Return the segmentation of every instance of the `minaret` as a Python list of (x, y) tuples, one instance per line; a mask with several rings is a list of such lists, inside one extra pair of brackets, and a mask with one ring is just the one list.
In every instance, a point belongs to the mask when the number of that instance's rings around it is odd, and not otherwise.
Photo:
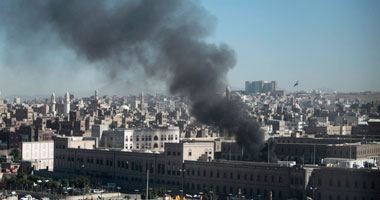
[(95, 90), (95, 95), (94, 97), (97, 101), (98, 99), (98, 90)]
[(226, 99), (229, 100), (231, 99), (231, 91), (230, 87), (227, 87), (226, 90)]
[(51, 97), (51, 101), (50, 104), (51, 102), (50, 113), (53, 115), (55, 115), (56, 104), (56, 100), (55, 93), (52, 93)]
[(141, 92), (140, 97), (140, 107), (142, 111), (144, 108), (144, 96), (143, 92)]
[(70, 111), (70, 96), (68, 92), (66, 92), (64, 98), (64, 115), (67, 116), (69, 115)]
[(0, 92), (0, 106), (3, 105), (3, 100), (1, 98), (1, 90)]

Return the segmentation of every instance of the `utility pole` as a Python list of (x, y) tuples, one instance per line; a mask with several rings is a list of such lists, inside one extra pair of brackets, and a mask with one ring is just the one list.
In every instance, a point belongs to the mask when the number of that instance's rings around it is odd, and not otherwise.
[(146, 191), (146, 200), (148, 200), (149, 188), (149, 167), (147, 170), (147, 176)]
[(270, 147), (269, 149), (270, 142), (269, 144), (269, 138), (267, 144), (268, 142), (268, 164), (270, 161), (270, 149), (269, 151)]
[(315, 153), (316, 149), (316, 144), (314, 142), (314, 154), (313, 159), (314, 161), (313, 162), (315, 166), (315, 161), (316, 151)]
[(352, 157), (352, 135), (350, 135), (350, 145), (349, 143), (350, 147), (350, 153), (349, 151), (350, 157), (350, 161), (352, 159), (351, 155)]

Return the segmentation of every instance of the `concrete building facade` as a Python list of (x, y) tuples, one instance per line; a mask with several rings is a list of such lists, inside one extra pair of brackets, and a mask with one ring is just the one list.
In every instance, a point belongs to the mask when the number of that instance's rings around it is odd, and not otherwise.
[(321, 168), (312, 172), (312, 181), (309, 182), (309, 196), (314, 197), (313, 199), (320, 200), (376, 200), (380, 199), (380, 170), (362, 169), (355, 169), (333, 168)]
[(111, 130), (104, 130), (101, 136), (100, 141), (100, 147), (111, 148), (119, 148), (133, 150), (142, 150), (163, 151), (165, 143), (179, 143), (180, 137), (180, 132), (178, 127), (158, 127), (156, 128), (132, 129), (123, 129), (119, 128)]
[(144, 153), (110, 150), (67, 148), (57, 148), (57, 144), (59, 147), (59, 141), (56, 145), (55, 162), (55, 173), (57, 176), (66, 175), (87, 175), (94, 183), (104, 182), (110, 182), (115, 183), (125, 189), (131, 191), (144, 188), (146, 185), (147, 172), (149, 171), (149, 181), (150, 187), (163, 187), (174, 191), (182, 190), (188, 194), (195, 194), (207, 188), (214, 191), (219, 196), (237, 195), (264, 199), (268, 199), (272, 193), (272, 199), (284, 199), (293, 197), (299, 199), (303, 199), (306, 184), (308, 181), (308, 174), (307, 170), (298, 166), (290, 167), (285, 167), (278, 164), (272, 164), (248, 162), (224, 161), (213, 161), (214, 145), (212, 142), (200, 142), (168, 143), (165, 147), (165, 153)]
[(27, 142), (22, 142), (21, 152), (22, 160), (24, 161), (28, 161), (36, 163), (36, 167), (35, 170), (46, 169), (50, 171), (53, 171), (54, 167), (54, 141), (49, 141)]

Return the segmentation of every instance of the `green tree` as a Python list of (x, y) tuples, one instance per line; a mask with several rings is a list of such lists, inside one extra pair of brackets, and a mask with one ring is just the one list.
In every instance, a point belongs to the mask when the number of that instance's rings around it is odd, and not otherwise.
[(110, 130), (111, 129), (117, 128), (118, 125), (116, 121), (113, 121), (109, 126)]
[(154, 188), (152, 192), (155, 198), (156, 197), (162, 197), (166, 194), (167, 190), (166, 188), (162, 187), (158, 188)]
[(64, 187), (68, 187), (69, 185), (69, 180), (67, 179), (63, 179), (61, 182), (62, 186)]
[(206, 200), (216, 200), (218, 199), (215, 193), (215, 192), (208, 188), (205, 188), (203, 191), (203, 198)]
[(52, 192), (58, 192), (59, 188), (59, 186), (60, 186), (58, 182), (54, 181), (52, 181), (51, 186)]
[(26, 189), (28, 190), (32, 190), (34, 185), (34, 182), (31, 180), (27, 180), (26, 183)]
[(16, 148), (17, 149), (13, 149), (10, 154), (11, 155), (12, 155), (14, 160), (17, 161), (21, 160), (21, 155), (20, 150)]
[(83, 176), (80, 176), (76, 178), (75, 181), (75, 186), (79, 188), (86, 188), (90, 185), (90, 181), (87, 177)]

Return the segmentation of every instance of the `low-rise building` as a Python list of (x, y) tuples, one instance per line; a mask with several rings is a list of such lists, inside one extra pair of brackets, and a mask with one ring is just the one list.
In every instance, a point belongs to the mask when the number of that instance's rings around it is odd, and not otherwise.
[(364, 169), (357, 169), (335, 168), (320, 168), (312, 171), (312, 175), (308, 187), (309, 191), (308, 192), (310, 197), (315, 197), (312, 199), (321, 200), (364, 200), (376, 200), (380, 198), (380, 170)]
[(337, 158), (354, 159), (363, 158), (374, 159), (377, 163), (380, 159), (380, 144), (375, 143), (371, 144), (352, 143), (338, 144), (312, 143), (285, 143), (281, 142), (276, 144), (275, 152), (277, 157), (281, 160), (294, 160), (298, 163), (305, 164), (321, 164), (321, 159), (326, 158)]
[(330, 125), (326, 126), (314, 126), (306, 127), (305, 129), (305, 133), (308, 134), (319, 134), (336, 135), (351, 135), (352, 126), (345, 126), (347, 125), (341, 126), (335, 126)]
[(278, 164), (257, 163), (253, 162), (221, 161), (213, 160), (214, 148), (214, 142), (183, 142), (179, 143), (166, 143), (164, 153), (152, 153), (132, 152), (120, 150), (109, 150), (68, 148), (56, 150), (55, 161), (55, 175), (58, 177), (84, 175), (88, 177), (95, 183), (101, 182), (105, 183), (110, 182), (120, 185), (123, 189), (132, 191), (136, 189), (141, 189), (146, 187), (147, 175), (149, 171), (149, 187), (163, 187), (167, 189), (178, 191), (181, 190), (188, 194), (193, 194), (208, 188), (213, 191), (218, 195), (223, 196), (232, 195), (266, 199), (272, 195), (272, 199), (278, 199), (295, 198), (302, 199), (305, 195), (305, 188), (308, 181), (308, 170), (298, 166), (289, 167)]

